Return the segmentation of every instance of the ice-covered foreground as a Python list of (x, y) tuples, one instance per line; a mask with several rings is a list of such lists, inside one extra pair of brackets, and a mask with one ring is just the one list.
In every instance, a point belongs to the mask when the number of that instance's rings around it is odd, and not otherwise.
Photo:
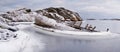
[(35, 52), (36, 50), (40, 50), (39, 51), (43, 49), (44, 48), (44, 44), (40, 43), (40, 41), (35, 38), (35, 34), (32, 33), (32, 31), (34, 31), (39, 32), (40, 36), (41, 34), (44, 35), (58, 36), (61, 37), (69, 38), (84, 39), (90, 39), (88, 40), (92, 39), (96, 39), (107, 38), (111, 38), (116, 37), (116, 35), (112, 33), (108, 32), (97, 32), (99, 33), (95, 32), (91, 32), (93, 33), (87, 32), (82, 32), (68, 31), (54, 30), (54, 32), (48, 31), (44, 30), (46, 29), (42, 30), (44, 29), (38, 27), (38, 26), (31, 24), (33, 25), (27, 25), (29, 24), (25, 25), (26, 24), (22, 25), (18, 25), (17, 28), (18, 26), (20, 30), (14, 33), (18, 34), (18, 35), (17, 39), (12, 39), (9, 41), (4, 42), (0, 42), (0, 52)]
[(36, 50), (32, 49), (36, 47), (40, 50), (44, 47), (40, 45), (43, 45), (39, 43), (41, 42), (39, 42), (36, 40), (35, 40), (34, 36), (30, 35), (25, 33), (24, 30), (21, 30), (23, 29), (27, 26), (21, 25), (17, 26), (20, 28), (20, 30), (14, 33), (18, 34), (18, 35), (17, 39), (12, 39), (9, 41), (4, 42), (0, 42), (0, 52), (33, 52)]

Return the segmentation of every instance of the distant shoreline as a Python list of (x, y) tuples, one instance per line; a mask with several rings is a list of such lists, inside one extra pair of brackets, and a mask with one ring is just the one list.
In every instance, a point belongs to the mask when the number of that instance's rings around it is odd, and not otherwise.
[(116, 21), (120, 21), (120, 19), (84, 19), (87, 20), (113, 20), (111, 21), (115, 20)]

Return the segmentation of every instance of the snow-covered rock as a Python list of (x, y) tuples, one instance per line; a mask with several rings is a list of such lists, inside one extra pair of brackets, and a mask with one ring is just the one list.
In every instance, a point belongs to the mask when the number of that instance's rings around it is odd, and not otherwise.
[(61, 7), (59, 8), (55, 8), (52, 7), (48, 8), (40, 10), (34, 11), (38, 14), (34, 16), (36, 16), (35, 19), (35, 24), (41, 26), (45, 27), (49, 27), (50, 29), (50, 27), (63, 30), (77, 30), (72, 26), (75, 25), (71, 23), (68, 24), (64, 21), (68, 21), (71, 22), (70, 21), (74, 22), (78, 21), (82, 21), (82, 20), (78, 13), (71, 11)]
[[(8, 20), (12, 22), (29, 22), (27, 21), (31, 22), (29, 21), (35, 21), (33, 20), (34, 16), (33, 18), (32, 13), (30, 9), (22, 8), (22, 9), (11, 11), (6, 12), (8, 13), (0, 14), (0, 18), (1, 17)], [(7, 22), (8, 22), (8, 21), (7, 20)]]
[(0, 41), (7, 41), (12, 39), (16, 39), (17, 38), (17, 34), (16, 34), (13, 32), (9, 30), (5, 29), (0, 29)]
[[(74, 12), (64, 8), (60, 7), (61, 8), (57, 8), (49, 7), (51, 8), (47, 8), (40, 10), (32, 11), (31, 9), (23, 8), (17, 10), (11, 11), (9, 11), (3, 14), (0, 14), (0, 22), (5, 22), (3, 23), (7, 24), (13, 22), (34, 22), (35, 20), (35, 24), (41, 26), (46, 27), (50, 27), (58, 29), (66, 29), (64, 28), (68, 29), (71, 28), (69, 29), (74, 29), (74, 28), (70, 26), (72, 25), (67, 25), (66, 26), (65, 21), (76, 21), (74, 22), (78, 21), (82, 21), (82, 19), (79, 15), (78, 13)], [(4, 27), (4, 25), (1, 26)], [(5, 26), (6, 29), (6, 24)], [(14, 29), (13, 27), (12, 29)], [(61, 28), (58, 28), (59, 27)], [(69, 28), (66, 28), (67, 27)]]
[(39, 15), (38, 13), (38, 15), (35, 19), (35, 24), (43, 27), (53, 28), (61, 30), (75, 30), (75, 29), (64, 24), (60, 23), (59, 23), (55, 20), (47, 17), (45, 16)]
[(51, 8), (47, 8), (42, 10), (37, 10), (36, 12), (41, 14), (50, 18), (58, 20), (56, 19), (61, 20), (67, 21), (65, 20), (68, 19), (72, 21), (82, 21), (82, 19), (79, 15), (78, 13), (71, 11), (62, 7), (58, 8), (50, 7)]

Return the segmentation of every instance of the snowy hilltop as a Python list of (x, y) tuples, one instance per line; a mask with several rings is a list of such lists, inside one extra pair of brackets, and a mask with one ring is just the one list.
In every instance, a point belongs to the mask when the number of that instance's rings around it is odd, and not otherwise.
[[(72, 27), (76, 27), (74, 24), (79, 21), (81, 23), (82, 23), (82, 19), (78, 13), (76, 12), (71, 11), (61, 7), (59, 8), (55, 8), (52, 7), (48, 8), (39, 10), (33, 11), (30, 9), (24, 8), (12, 11), (9, 11), (3, 14), (0, 14), (0, 21), (6, 23), (7, 24), (11, 22), (35, 22), (35, 24), (43, 27), (50, 27), (58, 29), (65, 29), (65, 28), (69, 30), (70, 29), (71, 30), (75, 29)], [(59, 27), (61, 28), (58, 28)]]
[(0, 15), (0, 25), (1, 29), (6, 29), (13, 32), (14, 34), (14, 31), (18, 31), (19, 29), (19, 28), (15, 26), (17, 25), (13, 23), (20, 22), (32, 22), (36, 25), (40, 27), (42, 27), (47, 30), (53, 29), (51, 30), (54, 31), (55, 29), (59, 30), (63, 30), (78, 31), (95, 31), (93, 30), (97, 27), (93, 27), (88, 25), (87, 24), (85, 28), (81, 27), (82, 21), (82, 19), (78, 13), (64, 8), (62, 7), (57, 8), (51, 7), (50, 8), (40, 9), (41, 10), (32, 11), (32, 10), (27, 8), (23, 8), (11, 11), (6, 11), (8, 12), (2, 13)]
[(15, 26), (17, 25), (12, 22), (35, 22), (35, 24), (42, 27), (51, 28), (65, 30), (76, 30), (75, 27), (74, 29), (72, 24), (77, 21), (82, 21), (82, 20), (78, 13), (71, 11), (61, 7), (59, 8), (55, 8), (51, 7), (49, 8), (39, 10), (33, 11), (31, 9), (23, 8), (11, 11), (9, 11), (5, 13), (1, 13), (0, 16), (0, 35), (1, 33), (0, 38), (0, 40), (6, 40), (11, 39), (8, 37), (11, 37), (16, 38), (17, 36), (14, 32), (19, 30), (20, 29)]

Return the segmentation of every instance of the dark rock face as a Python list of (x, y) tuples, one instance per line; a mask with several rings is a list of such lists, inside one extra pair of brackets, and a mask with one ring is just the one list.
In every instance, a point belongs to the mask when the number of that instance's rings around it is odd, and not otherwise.
[[(60, 8), (56, 8), (50, 7), (51, 8), (47, 8), (42, 10), (38, 10), (35, 12), (40, 13), (44, 16), (48, 16), (47, 17), (57, 20), (66, 21), (68, 20), (73, 21), (82, 21), (82, 19), (79, 15), (78, 13), (71, 11), (61, 7)], [(61, 18), (62, 18), (62, 19), (61, 20)]]

